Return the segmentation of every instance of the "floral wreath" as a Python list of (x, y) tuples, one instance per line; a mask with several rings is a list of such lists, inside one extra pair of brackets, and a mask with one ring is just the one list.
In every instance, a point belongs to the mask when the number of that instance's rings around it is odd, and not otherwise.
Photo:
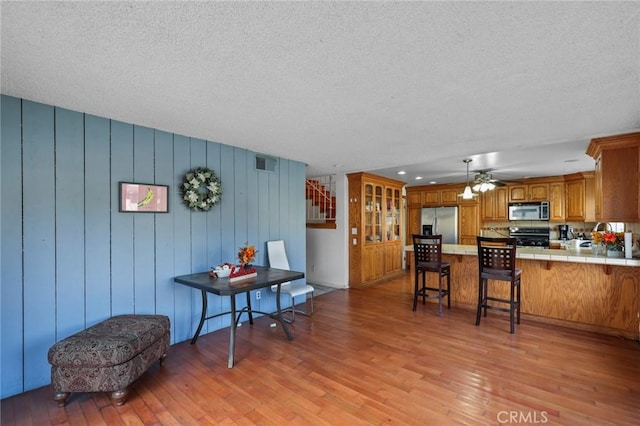
[(188, 207), (194, 211), (209, 211), (213, 205), (220, 200), (222, 193), (222, 186), (220, 180), (213, 171), (206, 168), (196, 168), (186, 173), (183, 180), (182, 189), (183, 200)]

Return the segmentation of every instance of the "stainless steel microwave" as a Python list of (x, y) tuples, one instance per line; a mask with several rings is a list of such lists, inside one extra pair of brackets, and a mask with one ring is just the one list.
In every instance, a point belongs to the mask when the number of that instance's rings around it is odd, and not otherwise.
[(509, 203), (508, 212), (509, 221), (520, 221), (525, 220), (529, 221), (533, 220), (542, 221), (549, 221), (549, 201), (542, 201), (540, 202)]

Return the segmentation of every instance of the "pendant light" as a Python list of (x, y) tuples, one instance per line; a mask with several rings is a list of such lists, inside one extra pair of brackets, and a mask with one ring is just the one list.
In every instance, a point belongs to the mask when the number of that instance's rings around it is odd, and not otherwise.
[(473, 160), (471, 159), (466, 159), (462, 162), (466, 163), (467, 169), (467, 184), (462, 194), (458, 194), (458, 196), (465, 200), (473, 199), (474, 196), (478, 195), (472, 191), (469, 180), (469, 163)]

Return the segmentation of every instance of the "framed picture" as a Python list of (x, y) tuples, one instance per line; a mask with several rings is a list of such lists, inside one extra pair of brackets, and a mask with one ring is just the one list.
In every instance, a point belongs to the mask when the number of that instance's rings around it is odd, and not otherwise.
[(120, 182), (120, 212), (137, 212), (160, 213), (168, 213), (168, 186), (138, 183)]

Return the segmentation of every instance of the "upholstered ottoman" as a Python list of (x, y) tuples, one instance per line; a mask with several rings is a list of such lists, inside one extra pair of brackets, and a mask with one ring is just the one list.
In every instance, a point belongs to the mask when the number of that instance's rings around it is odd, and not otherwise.
[(52, 365), (51, 378), (54, 397), (60, 407), (64, 407), (71, 392), (111, 392), (111, 398), (117, 406), (125, 403), (129, 385), (141, 376), (155, 360), (159, 360), (161, 365), (170, 346), (170, 322), (168, 317), (163, 315), (120, 315), (108, 319), (60, 341), (53, 345), (48, 352), (48, 361)]

